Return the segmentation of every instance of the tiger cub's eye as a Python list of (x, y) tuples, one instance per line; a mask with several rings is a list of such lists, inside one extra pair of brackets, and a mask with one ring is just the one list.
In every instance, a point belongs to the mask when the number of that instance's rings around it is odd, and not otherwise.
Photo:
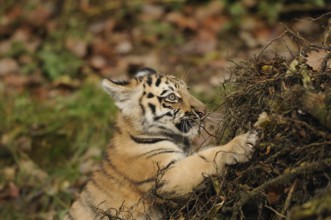
[(174, 102), (178, 101), (178, 97), (174, 94), (172, 94), (174, 93), (170, 94), (166, 97), (167, 101)]

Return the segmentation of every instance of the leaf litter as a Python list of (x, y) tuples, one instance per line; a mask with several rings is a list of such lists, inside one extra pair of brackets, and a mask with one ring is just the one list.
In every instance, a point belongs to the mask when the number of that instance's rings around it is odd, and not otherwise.
[(331, 198), (330, 178), (331, 170), (331, 116), (330, 105), (331, 71), (328, 65), (330, 49), (328, 45), (322, 44), (308, 44), (304, 38), (287, 31), (283, 36), (287, 35), (301, 40), (300, 53), (291, 60), (276, 56), (271, 59), (260, 58), (242, 61), (233, 65), (230, 70), (233, 77), (223, 83), (225, 99), (220, 110), (224, 116), (217, 129), (218, 142), (225, 143), (230, 140), (237, 134), (252, 129), (257, 129), (260, 134), (260, 139), (251, 162), (229, 167), (223, 175), (206, 178), (203, 189), (197, 189), (194, 194), (186, 200), (170, 201), (164, 198), (164, 208), (170, 219), (298, 219), (328, 219), (331, 215), (331, 208), (327, 205)]

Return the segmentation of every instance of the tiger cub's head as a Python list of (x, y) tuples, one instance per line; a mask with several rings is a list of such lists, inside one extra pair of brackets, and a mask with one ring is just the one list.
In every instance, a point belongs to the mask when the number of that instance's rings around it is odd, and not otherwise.
[(150, 68), (144, 68), (137, 72), (135, 77), (129, 81), (117, 81), (106, 79), (102, 80), (102, 85), (106, 92), (114, 99), (115, 103), (120, 110), (124, 118), (128, 119), (132, 125), (132, 129), (135, 129), (138, 133), (149, 134), (178, 134), (184, 136), (188, 136), (195, 135), (199, 129), (200, 123), (205, 114), (205, 105), (190, 94), (185, 83), (173, 76), (161, 74)]

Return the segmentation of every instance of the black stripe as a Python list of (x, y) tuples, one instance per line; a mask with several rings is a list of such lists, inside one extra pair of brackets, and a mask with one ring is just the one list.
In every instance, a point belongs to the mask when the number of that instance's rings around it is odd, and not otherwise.
[(97, 206), (91, 203), (93, 202), (90, 201), (90, 197), (91, 199), (92, 197), (93, 192), (92, 194), (90, 191), (86, 190), (85, 189), (85, 193), (88, 194), (83, 198), (85, 202), (85, 203), (96, 216), (100, 216), (105, 215), (103, 214), (107, 212), (102, 209), (98, 207), (105, 202), (107, 201), (104, 201), (100, 202)]
[(139, 104), (141, 108), (143, 115), (145, 115), (145, 108), (142, 104), (142, 102), (141, 104), (143, 96), (141, 96), (139, 100)]
[(109, 80), (111, 79), (108, 80), (117, 85), (125, 86), (129, 84), (129, 82), (127, 81), (122, 80), (120, 81)]
[[(103, 163), (102, 162), (100, 172), (109, 179), (117, 181), (115, 180), (117, 179), (106, 171), (105, 166), (107, 164)], [(108, 161), (107, 161), (108, 163), (110, 162)]]
[(170, 109), (172, 109), (172, 107), (167, 105), (163, 103), (162, 106), (162, 107)]
[[(82, 194), (82, 195), (78, 201), (79, 201), (81, 205), (85, 208), (86, 207), (88, 207), (90, 211), (92, 211), (94, 215), (98, 215), (99, 213), (97, 209), (96, 211), (96, 207), (90, 202), (90, 199), (87, 199), (86, 196), (83, 197), (84, 194)], [(90, 194), (89, 192), (85, 191), (85, 193)], [(88, 198), (90, 198), (89, 196)]]
[(101, 187), (96, 181), (93, 177), (92, 177), (90, 181), (91, 184), (100, 191), (103, 192), (102, 188)]
[(181, 109), (178, 109), (174, 111), (174, 116), (178, 115), (177, 114), (180, 110)]
[(117, 134), (122, 134), (122, 132), (120, 128), (121, 127), (115, 126), (114, 127), (114, 132), (119, 133)]
[[(119, 175), (129, 182), (135, 185), (139, 185), (154, 181), (155, 181), (155, 178), (153, 177), (148, 178), (144, 180), (139, 181), (137, 180), (132, 179), (117, 169), (116, 167), (111, 161), (108, 155), (107, 158), (107, 165), (112, 169)], [(136, 189), (137, 192), (142, 193), (140, 190)]]
[(170, 133), (174, 133), (172, 132), (174, 131), (164, 126), (158, 125), (152, 125), (160, 129), (166, 130), (170, 132)]
[[(103, 175), (105, 177), (110, 181), (114, 183), (119, 184), (121, 185), (124, 181), (128, 181), (124, 176), (115, 169), (115, 166), (110, 166), (111, 162), (108, 156), (106, 156), (105, 161), (101, 164), (101, 168), (100, 171)], [(115, 171), (116, 172), (108, 172), (106, 166), (109, 165), (108, 169), (109, 168)], [(141, 193), (140, 190), (139, 193)]]
[(154, 115), (155, 115), (156, 107), (154, 104), (148, 103), (148, 105)]
[(153, 80), (151, 76), (149, 75), (147, 78), (147, 83), (150, 87), (152, 84)]
[(155, 177), (150, 177), (152, 178), (148, 178), (142, 181), (135, 181), (131, 180), (132, 183), (136, 185), (140, 185), (151, 182), (155, 181)]
[(145, 110), (144, 106), (140, 103), (140, 106), (142, 110), (143, 115), (145, 115)]
[(164, 141), (169, 141), (168, 139), (164, 138), (142, 138), (131, 135), (130, 134), (130, 138), (135, 142), (139, 144), (153, 144)]
[(147, 96), (147, 98), (153, 98), (155, 96), (151, 93), (148, 93)]
[(183, 149), (186, 153), (191, 147), (191, 142), (188, 137), (186, 137), (184, 138), (182, 144), (183, 142)]
[(138, 157), (145, 156), (151, 153), (153, 153), (164, 150), (174, 150), (171, 148), (156, 148), (158, 149), (151, 150), (147, 152), (137, 155)]
[(146, 157), (148, 158), (162, 154), (177, 153), (182, 153), (184, 152), (173, 150), (169, 150), (165, 151), (157, 152)]
[(187, 152), (191, 146), (191, 142), (189, 138), (178, 134), (168, 133), (164, 133), (162, 134), (166, 136), (171, 139), (170, 140), (170, 141), (178, 145), (182, 148), (184, 152)]
[(163, 168), (160, 170), (163, 171), (169, 168), (169, 167), (177, 162), (176, 160), (173, 160)]
[(161, 96), (168, 92), (168, 90), (163, 90), (160, 95)]
[(171, 111), (168, 112), (159, 116), (155, 116), (154, 119), (156, 121), (166, 116), (168, 116), (172, 117), (173, 116), (171, 112)]
[(159, 87), (158, 86), (160, 85), (161, 81), (161, 77), (157, 78), (157, 79), (155, 83), (155, 86)]
[(203, 156), (198, 154), (198, 156), (206, 162), (208, 162), (207, 158)]

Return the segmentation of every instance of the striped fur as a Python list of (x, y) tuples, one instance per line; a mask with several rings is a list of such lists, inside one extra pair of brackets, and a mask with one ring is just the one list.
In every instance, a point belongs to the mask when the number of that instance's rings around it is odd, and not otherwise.
[(173, 76), (160, 74), (149, 68), (145, 68), (137, 73), (136, 78), (128, 81), (103, 80), (102, 85), (105, 90), (114, 100), (120, 111), (118, 116), (113, 138), (99, 169), (95, 171), (79, 197), (74, 203), (64, 219), (164, 219), (164, 214), (159, 210), (155, 195), (171, 198), (184, 196), (188, 194), (203, 181), (205, 175), (219, 174), (225, 166), (241, 162), (245, 162), (250, 159), (257, 137), (254, 132), (239, 135), (226, 145), (213, 147), (191, 155), (186, 153), (190, 146), (189, 138), (197, 134), (201, 122), (205, 115), (205, 106), (188, 92), (186, 84)]

